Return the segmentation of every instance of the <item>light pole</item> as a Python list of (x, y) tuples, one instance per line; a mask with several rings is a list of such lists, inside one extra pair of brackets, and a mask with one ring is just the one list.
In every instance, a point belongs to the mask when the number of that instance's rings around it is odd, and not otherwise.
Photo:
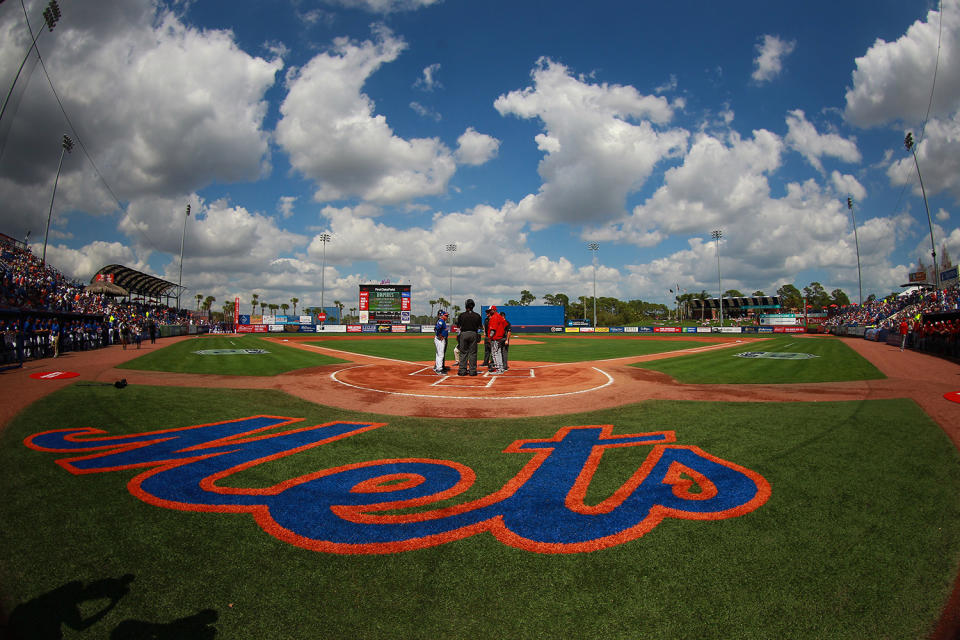
[(177, 310), (180, 311), (180, 298), (182, 291), (182, 279), (183, 257), (185, 233), (187, 219), (190, 215), (191, 211), (191, 206), (189, 203), (186, 207), (181, 239), (179, 268), (177, 302)]
[(593, 326), (595, 330), (597, 325), (596, 304), (596, 282), (597, 260), (597, 252), (599, 248), (599, 243), (595, 242), (590, 242), (587, 246), (589, 250), (593, 253)]
[(859, 303), (861, 307), (863, 303), (862, 294), (862, 282), (860, 258), (858, 237), (852, 197), (848, 197), (847, 200), (848, 208), (851, 213), (853, 223), (853, 227), (855, 235), (855, 240), (857, 257), (858, 271), (858, 281)]
[(720, 270), (719, 241), (723, 236), (722, 230), (717, 229), (712, 231), (711, 236), (716, 242), (717, 267), (718, 273), (719, 312), (720, 326), (723, 327), (723, 300)]
[[(22, 70), (26, 62), (34, 48), (38, 39), (43, 32), (42, 27), (38, 32), (19, 67), (0, 111), (0, 120), (1, 122), (14, 88)], [(42, 15), (48, 30), (52, 32), (57, 23), (61, 18), (61, 12), (56, 0), (50, 0)]]
[(42, 265), (45, 265), (45, 261), (48, 237), (52, 214), (53, 205), (59, 177), (61, 171), (64, 154), (71, 151), (73, 147), (73, 141), (65, 134), (62, 139), (62, 149), (56, 174), (46, 226), (42, 259)]
[(912, 132), (907, 132), (904, 143), (907, 150), (911, 151), (914, 158), (926, 210), (930, 232), (931, 250), (935, 280), (935, 287), (938, 292), (940, 287), (939, 271), (937, 261), (934, 238), (931, 218), (921, 174), (920, 173)]
[(452, 305), (453, 303), (453, 286), (452, 282), (453, 276), (453, 252), (456, 252), (458, 247), (456, 243), (450, 243), (445, 246), (446, 251), (450, 253), (450, 297), (449, 304)]
[[(325, 259), (326, 245), (333, 239), (330, 233), (322, 233), (318, 239), (322, 242), (323, 246), (322, 273), (321, 271), (321, 313), (325, 314), (324, 298), (325, 286)], [(325, 325), (325, 316), (321, 323)]]

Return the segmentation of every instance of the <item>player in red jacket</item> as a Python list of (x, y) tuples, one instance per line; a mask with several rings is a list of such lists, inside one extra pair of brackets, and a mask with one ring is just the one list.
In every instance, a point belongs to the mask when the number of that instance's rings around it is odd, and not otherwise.
[(491, 305), (487, 310), (488, 318), (487, 337), (490, 342), (492, 358), (492, 367), (489, 371), (490, 374), (498, 375), (503, 372), (503, 368), (502, 355), (500, 349), (500, 341), (504, 338), (506, 322), (502, 315), (499, 314), (495, 305)]

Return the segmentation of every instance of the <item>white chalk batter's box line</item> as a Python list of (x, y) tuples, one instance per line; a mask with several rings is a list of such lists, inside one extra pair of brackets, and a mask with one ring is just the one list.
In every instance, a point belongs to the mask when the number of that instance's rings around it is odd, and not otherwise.
[(424, 367), (409, 374), (411, 376), (433, 378), (437, 379), (430, 386), (449, 388), (453, 387), (474, 388), (490, 388), (497, 378), (536, 378), (534, 368), (524, 369), (511, 369), (501, 374), (493, 375), (488, 372), (478, 373), (479, 381), (470, 380), (468, 384), (461, 384), (467, 380), (460, 380), (461, 376), (454, 374), (446, 374), (438, 376), (432, 367)]

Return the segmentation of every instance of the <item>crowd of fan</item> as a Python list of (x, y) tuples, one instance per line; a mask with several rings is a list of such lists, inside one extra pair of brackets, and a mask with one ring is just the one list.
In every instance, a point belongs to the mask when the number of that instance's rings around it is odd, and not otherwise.
[(843, 327), (877, 327), (895, 329), (902, 317), (908, 316), (912, 319), (918, 316), (960, 310), (960, 286), (956, 284), (938, 291), (925, 291), (918, 289), (907, 294), (869, 301), (863, 305), (848, 305), (841, 308), (825, 322), (826, 326)]
[(93, 349), (115, 344), (139, 344), (142, 336), (157, 335), (160, 325), (185, 324), (190, 320), (186, 312), (179, 313), (165, 305), (121, 300), (87, 291), (83, 283), (70, 280), (49, 264), (45, 265), (27, 248), (5, 244), (0, 249), (0, 365), (31, 358), (55, 357), (64, 351)]

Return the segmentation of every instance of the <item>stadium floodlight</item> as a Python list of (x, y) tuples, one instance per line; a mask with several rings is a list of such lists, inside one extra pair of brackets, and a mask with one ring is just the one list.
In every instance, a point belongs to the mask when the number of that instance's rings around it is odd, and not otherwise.
[(450, 243), (445, 246), (446, 251), (451, 254), (450, 259), (450, 297), (449, 304), (452, 305), (453, 301), (453, 252), (456, 252), (458, 247), (456, 243)]
[(914, 138), (911, 131), (906, 134), (904, 142), (906, 149), (912, 153), (917, 171), (927, 215), (930, 235), (931, 247), (931, 253), (933, 261), (934, 279), (935, 288), (939, 291), (940, 287), (940, 279), (937, 261), (932, 221), (926, 196), (915, 148)]
[(325, 282), (325, 260), (326, 246), (332, 239), (332, 235), (328, 233), (323, 233), (317, 238), (322, 242), (323, 246), (322, 268), (321, 275), (321, 313), (324, 314), (324, 318), (321, 322), (321, 324), (325, 324), (325, 308), (324, 304)]
[(189, 203), (186, 207), (181, 239), (178, 282), (177, 303), (177, 310), (180, 311), (180, 298), (182, 291), (182, 278), (183, 262), (184, 242), (187, 218), (191, 215), (191, 206)]
[[(33, 40), (17, 71), (9, 89), (0, 112), (0, 122), (6, 110), (13, 91), (25, 64), (36, 46), (37, 41), (43, 32), (42, 27)], [(52, 31), (61, 18), (61, 12), (56, 0), (51, 0), (43, 12), (43, 19), (49, 31)]]
[(61, 147), (62, 148), (52, 193), (45, 234), (42, 258), (42, 265), (45, 266), (45, 260), (49, 230), (52, 216), (52, 212), (59, 176), (61, 172), (64, 154), (72, 151), (73, 145), (73, 140), (66, 135), (63, 135)]
[(723, 236), (722, 230), (717, 229), (711, 232), (711, 236), (716, 242), (717, 267), (718, 275), (719, 310), (720, 327), (723, 327), (723, 300), (720, 269), (719, 241)]
[(593, 254), (592, 263), (593, 261), (593, 326), (595, 329), (597, 325), (596, 302), (596, 283), (597, 261), (597, 252), (599, 248), (599, 243), (595, 242), (588, 242), (587, 247)]
[(847, 197), (847, 206), (851, 213), (853, 223), (853, 227), (855, 235), (855, 240), (857, 260), (858, 270), (858, 281), (859, 303), (861, 307), (863, 303), (862, 294), (862, 284), (861, 267), (858, 236), (852, 197)]

